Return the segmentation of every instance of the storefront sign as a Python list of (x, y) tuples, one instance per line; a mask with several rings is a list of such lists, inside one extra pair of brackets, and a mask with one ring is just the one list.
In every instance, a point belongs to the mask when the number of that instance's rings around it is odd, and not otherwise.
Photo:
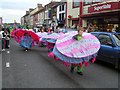
[(111, 8), (111, 4), (108, 4), (100, 6), (95, 6), (94, 9), (94, 11), (98, 11), (106, 9), (110, 9)]
[(113, 10), (119, 9), (119, 6), (120, 2), (109, 2), (111, 3), (99, 4), (101, 5), (96, 5), (89, 7), (88, 8), (88, 13), (100, 12), (104, 11)]

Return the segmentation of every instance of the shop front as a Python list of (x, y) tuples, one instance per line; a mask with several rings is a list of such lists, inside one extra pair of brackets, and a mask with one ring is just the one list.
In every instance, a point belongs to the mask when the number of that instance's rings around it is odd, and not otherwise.
[(79, 18), (72, 18), (72, 25), (75, 25), (73, 24), (78, 25), (79, 23)]
[(103, 4), (95, 5), (88, 7), (88, 14), (85, 14), (81, 16), (83, 21), (84, 19), (87, 23), (88, 24), (86, 25), (91, 24), (91, 29), (89, 30), (94, 31), (103, 31), (107, 32), (105, 31), (110, 32), (115, 31), (116, 29), (120, 27), (120, 19), (119, 14), (120, 16), (120, 11), (119, 7), (120, 7), (118, 4), (120, 4), (120, 2), (112, 2)]
[(115, 31), (116, 28), (119, 27), (120, 27), (120, 18), (115, 16), (110, 16), (112, 17), (102, 17), (90, 18), (86, 18), (86, 19), (89, 25), (90, 23), (92, 26), (92, 31), (106, 31), (110, 32)]

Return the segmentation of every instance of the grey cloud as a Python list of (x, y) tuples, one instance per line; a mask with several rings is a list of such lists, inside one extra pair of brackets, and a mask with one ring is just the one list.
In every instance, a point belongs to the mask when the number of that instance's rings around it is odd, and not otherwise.
[(13, 3), (9, 2), (5, 2), (7, 3), (2, 3), (0, 7), (3, 9), (14, 9), (25, 10), (29, 8), (34, 8), (32, 6), (34, 5), (30, 3), (23, 3), (11, 2)]

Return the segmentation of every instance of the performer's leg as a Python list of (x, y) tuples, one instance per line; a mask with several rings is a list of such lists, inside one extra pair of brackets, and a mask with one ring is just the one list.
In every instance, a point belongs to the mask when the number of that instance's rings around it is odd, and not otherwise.
[(2, 38), (2, 51), (5, 51), (5, 40), (6, 39)]
[(25, 51), (28, 51), (28, 48), (25, 48)]
[(77, 72), (79, 75), (83, 75), (83, 65), (82, 67), (78, 66), (77, 67)]
[(71, 70), (69, 71), (74, 72), (74, 69), (75, 67), (72, 63), (71, 66)]

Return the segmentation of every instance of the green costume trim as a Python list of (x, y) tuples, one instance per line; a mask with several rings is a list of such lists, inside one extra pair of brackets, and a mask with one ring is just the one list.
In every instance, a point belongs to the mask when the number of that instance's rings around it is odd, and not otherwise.
[(78, 66), (77, 67), (77, 72), (83, 72), (83, 65), (82, 67)]
[[(78, 66), (77, 65), (77, 72), (83, 72), (83, 70), (84, 66), (82, 64), (82, 67)], [(72, 63), (71, 65), (71, 69), (74, 69), (76, 66), (75, 67)]]
[(79, 35), (77, 35), (77, 40), (80, 41), (82, 37)]

